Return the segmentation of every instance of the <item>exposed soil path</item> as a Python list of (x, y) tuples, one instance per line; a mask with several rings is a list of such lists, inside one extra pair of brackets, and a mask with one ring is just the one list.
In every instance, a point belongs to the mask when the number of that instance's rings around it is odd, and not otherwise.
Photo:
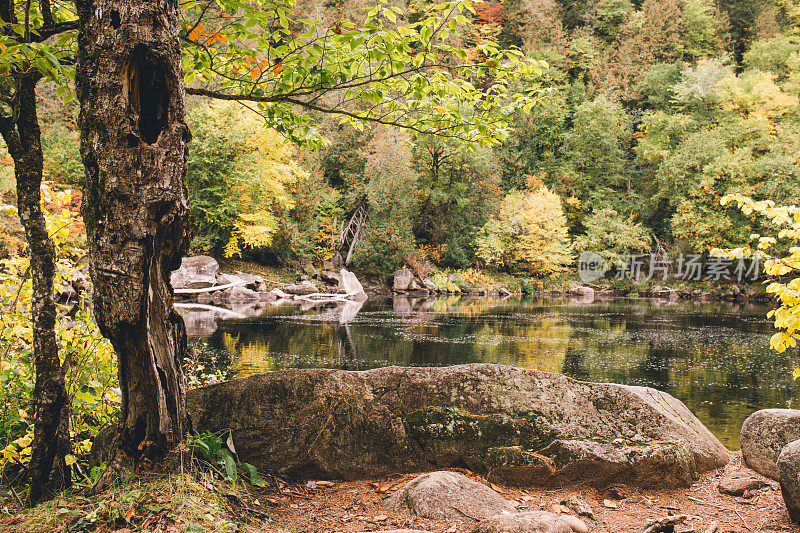
[[(800, 527), (790, 522), (783, 502), (778, 484), (774, 481), (748, 498), (728, 496), (720, 493), (716, 487), (723, 478), (737, 472), (759, 476), (742, 465), (741, 455), (736, 453), (732, 462), (723, 469), (707, 473), (689, 489), (645, 490), (619, 485), (611, 486), (603, 492), (591, 488), (576, 486), (548, 489), (523, 489), (499, 485), (492, 485), (521, 510), (562, 511), (559, 502), (577, 494), (591, 506), (595, 515), (594, 519), (583, 517), (591, 532), (638, 532), (648, 520), (672, 514), (686, 514), (695, 517), (675, 529), (677, 533), (692, 531), (705, 532), (714, 521), (719, 525), (718, 531), (743, 533), (756, 532), (800, 531)], [(409, 475), (371, 481), (299, 484), (286, 484), (279, 490), (265, 492), (258, 496), (258, 504), (269, 524), (252, 525), (242, 529), (252, 532), (268, 531), (287, 532), (359, 532), (401, 528), (411, 528), (440, 533), (458, 533), (472, 531), (476, 522), (468, 518), (452, 521), (433, 520), (416, 517), (406, 512), (396, 513), (385, 511), (381, 505), (382, 500), (413, 477)], [(485, 481), (469, 471), (458, 470), (480, 481)]]

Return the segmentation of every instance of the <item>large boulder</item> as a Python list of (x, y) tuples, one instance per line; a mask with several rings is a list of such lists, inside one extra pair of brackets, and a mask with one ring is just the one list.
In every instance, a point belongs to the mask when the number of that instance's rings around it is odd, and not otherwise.
[(219, 266), (216, 260), (209, 256), (202, 256), (185, 257), (182, 261), (181, 266), (176, 270), (171, 273), (171, 284), (174, 289), (190, 289), (205, 288), (213, 286), (217, 284), (217, 274), (219, 270)]
[(351, 294), (355, 300), (367, 300), (367, 295), (362, 285), (357, 278), (355, 274), (345, 269), (341, 269), (339, 275), (340, 278), (339, 283), (339, 288), (346, 294)]
[(502, 513), (514, 513), (517, 509), (498, 493), (486, 485), (474, 481), (459, 473), (446, 471), (436, 471), (418, 476), (390, 496), (384, 503), (384, 507), (391, 511), (399, 512), (406, 509), (416, 515), (427, 518), (440, 519), (470, 518), (477, 519), (484, 519)]
[(757, 411), (748, 417), (742, 425), (740, 443), (743, 459), (748, 467), (765, 476), (775, 480), (779, 480), (778, 458), (782, 450), (787, 444), (800, 438), (800, 410), (782, 409), (766, 409)]
[(481, 521), (473, 531), (477, 533), (574, 533), (569, 522), (552, 513), (541, 511), (529, 511), (512, 514), (498, 515)]
[(462, 466), (519, 484), (548, 484), (577, 481), (604, 487), (617, 481), (646, 486), (687, 486), (703, 472), (725, 465), (730, 457), (725, 448), (678, 399), (650, 388), (580, 382), (559, 374), (490, 364), (477, 364), (438, 368), (388, 367), (359, 372), (328, 369), (304, 369), (277, 371), (195, 389), (187, 396), (194, 430), (218, 432), (231, 428), (240, 458), (269, 472), (353, 479)]
[(407, 268), (403, 268), (395, 272), (393, 280), (393, 290), (399, 292), (403, 292), (409, 290), (409, 288), (414, 279), (413, 273)]
[(788, 513), (792, 521), (800, 524), (800, 440), (795, 440), (784, 447), (781, 452), (778, 459), (779, 478), (782, 495), (787, 508)]

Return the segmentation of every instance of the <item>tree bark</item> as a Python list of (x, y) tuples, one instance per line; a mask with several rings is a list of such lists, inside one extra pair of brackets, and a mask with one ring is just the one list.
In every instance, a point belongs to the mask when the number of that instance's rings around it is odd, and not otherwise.
[(178, 2), (174, 0), (78, 0), (79, 28), (79, 55), (76, 83), (80, 103), (81, 153), (85, 168), (83, 215), (87, 230), (95, 315), (102, 333), (110, 339), (118, 355), (122, 401), (118, 447), (141, 465), (144, 460), (158, 460), (183, 438), (188, 429), (185, 402), (186, 383), (180, 366), (186, 351), (186, 336), (183, 321), (173, 309), (173, 295), (169, 280), (170, 272), (178, 267), (188, 244), (188, 201), (184, 182), (187, 143), (191, 137), (185, 120), (184, 93), (178, 26)]
[(0, 118), (0, 130), (14, 162), (19, 216), (25, 232), (30, 256), (32, 287), (32, 319), (35, 379), (33, 396), (35, 409), (34, 435), (28, 473), (30, 484), (27, 500), (27, 505), (35, 505), (44, 497), (65, 488), (71, 484), (70, 468), (65, 464), (65, 456), (70, 453), (69, 424), (69, 401), (65, 386), (64, 371), (60, 362), (55, 332), (57, 313), (53, 290), (55, 270), (55, 247), (47, 231), (45, 218), (41, 206), (40, 191), (43, 173), (43, 159), (40, 129), (37, 116), (35, 87), (42, 75), (33, 70), (17, 76), (17, 100), (16, 121), (13, 116)]

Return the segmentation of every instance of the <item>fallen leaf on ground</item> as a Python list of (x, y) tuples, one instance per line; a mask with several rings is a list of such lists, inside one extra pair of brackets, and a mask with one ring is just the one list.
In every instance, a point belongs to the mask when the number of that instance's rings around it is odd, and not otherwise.
[(505, 492), (502, 488), (498, 486), (493, 483), (490, 483), (490, 487), (494, 490), (499, 493), (505, 493)]

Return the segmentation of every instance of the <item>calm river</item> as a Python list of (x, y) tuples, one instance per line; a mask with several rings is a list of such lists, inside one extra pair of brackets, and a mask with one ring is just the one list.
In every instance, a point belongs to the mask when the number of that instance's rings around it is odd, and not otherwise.
[(503, 300), (450, 297), (434, 299), (371, 299), (362, 305), (309, 309), (288, 305), (257, 308), (258, 318), (214, 321), (196, 311), (182, 310), (197, 357), (224, 369), (230, 378), (267, 370), (303, 367), (325, 367), (359, 370), (388, 365), (437, 366), (476, 362), (498, 363), (563, 373), (581, 380), (652, 386), (680, 398), (730, 449), (737, 449), (740, 425), (751, 412), (764, 407), (800, 407), (800, 382), (794, 384), (790, 376), (798, 358), (797, 350), (779, 355), (768, 348), (773, 331), (765, 306), (722, 303), (617, 299), (584, 303), (569, 299), (515, 298)]

